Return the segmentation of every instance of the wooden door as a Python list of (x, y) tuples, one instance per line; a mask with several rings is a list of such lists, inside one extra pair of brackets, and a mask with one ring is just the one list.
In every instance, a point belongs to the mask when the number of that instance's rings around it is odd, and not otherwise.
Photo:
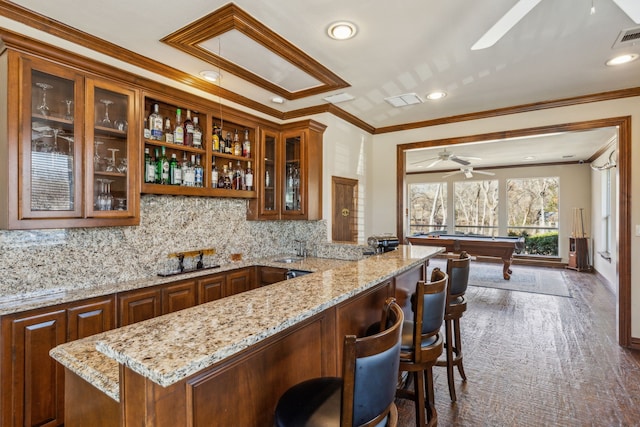
[(358, 180), (332, 176), (332, 240), (338, 242), (356, 242), (358, 237), (357, 214)]
[(198, 280), (198, 304), (201, 304), (213, 301), (222, 298), (226, 281), (226, 274), (222, 273), (205, 277), (205, 278)]
[(236, 270), (227, 274), (226, 289), (224, 295), (225, 296), (235, 295), (236, 294), (247, 291), (254, 288), (253, 269), (249, 268), (242, 269)]
[(161, 304), (161, 293), (159, 288), (155, 287), (151, 289), (145, 289), (128, 292), (117, 296), (118, 304), (119, 327), (124, 326), (152, 318), (160, 315), (162, 307)]
[[(11, 426), (58, 426), (64, 423), (64, 371), (62, 366), (49, 356), (49, 351), (56, 346), (65, 342), (66, 328), (66, 314), (64, 309), (57, 310), (8, 319), (8, 328), (3, 327), (3, 335), (9, 331), (11, 338), (4, 336), (9, 342), (2, 345), (10, 345), (13, 358), (6, 361), (11, 363), (9, 378), (2, 378), (3, 389), (2, 394), (3, 403), (2, 425)], [(3, 366), (3, 374), (8, 371)]]
[(67, 309), (67, 341), (72, 341), (112, 329), (115, 327), (114, 303), (113, 295), (107, 297), (83, 301)]
[(177, 283), (165, 285), (162, 289), (162, 314), (165, 314), (192, 307), (196, 305), (196, 287), (195, 281), (191, 280), (192, 281), (182, 281)]

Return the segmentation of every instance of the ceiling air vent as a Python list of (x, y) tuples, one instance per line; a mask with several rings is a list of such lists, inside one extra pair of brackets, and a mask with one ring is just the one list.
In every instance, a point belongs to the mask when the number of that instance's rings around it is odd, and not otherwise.
[(640, 42), (640, 26), (633, 28), (622, 30), (612, 48), (616, 48), (629, 46), (635, 44), (636, 42)]

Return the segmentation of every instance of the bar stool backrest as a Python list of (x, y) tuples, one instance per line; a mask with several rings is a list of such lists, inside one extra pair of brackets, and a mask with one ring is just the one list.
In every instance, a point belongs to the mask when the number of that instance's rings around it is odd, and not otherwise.
[(459, 259), (448, 259), (447, 264), (447, 273), (449, 277), (449, 293), (453, 300), (454, 299), (465, 294), (466, 292), (469, 280), (470, 262), (470, 257), (466, 252), (462, 252)]
[(344, 341), (343, 362), (343, 384), (341, 420), (341, 426), (384, 426), (394, 403), (399, 365), (402, 330), (404, 318), (402, 310), (392, 297), (385, 302), (381, 324), (388, 325), (386, 329), (374, 335), (360, 338), (350, 335), (346, 336)]

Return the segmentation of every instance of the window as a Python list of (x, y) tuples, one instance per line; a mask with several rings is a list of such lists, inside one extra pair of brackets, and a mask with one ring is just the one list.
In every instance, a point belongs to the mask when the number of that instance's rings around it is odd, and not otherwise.
[(427, 234), (441, 231), (446, 232), (447, 217), (447, 183), (420, 183), (418, 184), (409, 184), (409, 216), (410, 220), (409, 229), (409, 235), (423, 234)]
[(454, 203), (455, 233), (476, 234), (494, 236), (498, 236), (498, 211), (499, 203), (498, 180), (466, 181), (454, 182)]
[(558, 199), (559, 177), (537, 177), (535, 178), (506, 179), (507, 197), (508, 231), (509, 235), (525, 236), (526, 252), (530, 254), (545, 255), (558, 255)]

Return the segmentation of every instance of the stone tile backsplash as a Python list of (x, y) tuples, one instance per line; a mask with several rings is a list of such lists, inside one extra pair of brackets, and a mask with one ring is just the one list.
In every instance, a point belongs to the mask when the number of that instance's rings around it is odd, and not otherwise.
[[(228, 263), (232, 253), (241, 253), (244, 259), (261, 258), (285, 254), (294, 256), (296, 249), (295, 239), (305, 241), (310, 255), (329, 258), (357, 259), (362, 257), (364, 246), (332, 244), (327, 242), (326, 225), (325, 221), (246, 221), (246, 201), (242, 199), (143, 195), (141, 199), (141, 220), (139, 226), (21, 231), (0, 230), (0, 297), (13, 294), (46, 292), (58, 289), (71, 289), (91, 287), (154, 276), (159, 272), (176, 268), (177, 260), (167, 258), (170, 253), (209, 248), (216, 249), (216, 255), (204, 257), (205, 265)], [(191, 260), (186, 260), (187, 268)]]

